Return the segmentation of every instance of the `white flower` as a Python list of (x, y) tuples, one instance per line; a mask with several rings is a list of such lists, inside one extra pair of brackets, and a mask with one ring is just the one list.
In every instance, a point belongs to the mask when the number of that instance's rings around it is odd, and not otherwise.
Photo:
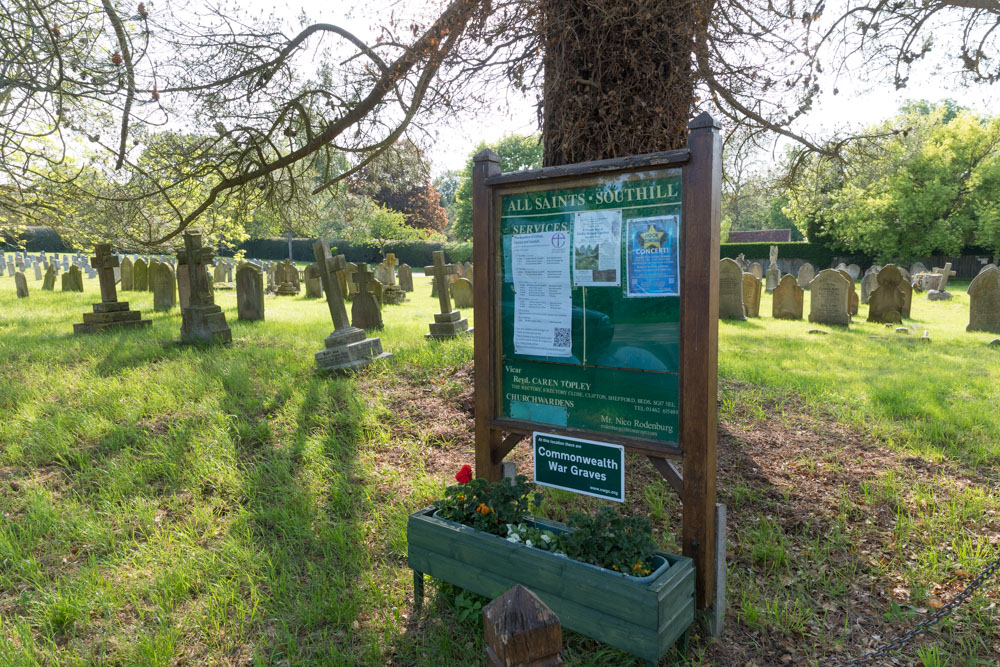
[(507, 538), (506, 537), (507, 541), (509, 541), (513, 543), (518, 543), (519, 541), (516, 536), (511, 536)]
[(506, 538), (510, 541), (515, 542), (519, 542), (520, 538), (519, 534), (515, 532), (510, 532), (508, 538)]
[(531, 547), (534, 545), (530, 539), (525, 542), (525, 544), (526, 546)]
[(547, 534), (542, 533), (541, 538), (548, 545), (551, 541), (551, 537)]

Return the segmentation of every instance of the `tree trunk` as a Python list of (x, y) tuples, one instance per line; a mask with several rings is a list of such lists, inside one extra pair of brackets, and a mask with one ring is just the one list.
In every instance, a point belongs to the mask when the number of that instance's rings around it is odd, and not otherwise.
[(704, 26), (711, 0), (540, 0), (545, 39), (543, 120), (544, 166), (550, 166), (681, 148), (686, 145), (686, 127), (694, 108), (694, 75), (692, 54), (695, 37)]

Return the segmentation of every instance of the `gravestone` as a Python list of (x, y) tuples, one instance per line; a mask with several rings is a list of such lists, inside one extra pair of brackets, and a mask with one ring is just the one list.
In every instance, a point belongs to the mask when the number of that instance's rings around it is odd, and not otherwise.
[(761, 281), (751, 273), (743, 273), (742, 278), (742, 292), (744, 308), (747, 318), (756, 318), (760, 316), (759, 311), (761, 295)]
[(151, 294), (153, 290), (153, 275), (158, 266), (162, 263), (159, 259), (152, 257), (148, 260), (147, 271), (147, 289)]
[(852, 281), (856, 281), (861, 275), (861, 270), (859, 266), (855, 264), (850, 264), (845, 269), (850, 276)]
[(979, 272), (979, 274), (980, 274), (991, 268), (997, 268), (997, 264), (990, 263), (985, 265), (984, 265)]
[(466, 261), (463, 266), (464, 268), (463, 276), (474, 283), (474, 276), (473, 263)]
[(178, 271), (187, 271), (190, 284), (189, 305), (182, 309), (181, 341), (185, 343), (204, 342), (231, 342), (232, 336), (222, 309), (214, 303), (213, 285), (207, 270), (213, 255), (213, 248), (203, 245), (201, 231), (184, 231), (184, 249), (178, 252)]
[(275, 272), (275, 281), (278, 286), (276, 292), (277, 295), (298, 295), (300, 288), (300, 284), (298, 270), (290, 260), (287, 259), (277, 265)]
[(774, 245), (769, 245), (769, 266), (777, 266), (778, 254), (778, 246)]
[(62, 275), (62, 291), (84, 292), (83, 277), (82, 272), (79, 267), (72, 265), (67, 272)]
[(153, 306), (155, 311), (163, 312), (172, 310), (177, 301), (177, 286), (173, 268), (165, 262), (157, 262), (150, 265), (149, 281), (153, 295)]
[(902, 281), (902, 277), (894, 264), (888, 264), (877, 274), (878, 286), (870, 293), (869, 313), (867, 321), (882, 323), (901, 323), (905, 297), (899, 286)]
[(34, 261), (33, 265), (34, 275), (34, 279), (37, 281), (42, 280), (43, 276), (42, 275), (42, 271), (40, 263)]
[(214, 267), (213, 274), (213, 283), (223, 283), (227, 282), (227, 270), (225, 260), (218, 259)]
[(390, 358), (392, 355), (383, 351), (380, 339), (367, 337), (364, 329), (349, 325), (343, 292), (336, 274), (345, 271), (347, 263), (343, 254), (332, 257), (327, 243), (322, 241), (313, 244), (313, 248), (334, 327), (334, 331), (325, 339), (325, 349), (315, 354), (316, 365), (323, 372), (345, 372), (357, 370), (366, 366), (374, 359)]
[(49, 264), (46, 270), (42, 286), (42, 290), (53, 291), (54, 289), (57, 272), (55, 264), (54, 262)]
[(373, 273), (375, 279), (379, 281), (384, 286), (390, 285), (391, 271), (384, 263), (380, 263), (375, 266)]
[(747, 269), (747, 261), (744, 253), (741, 253), (734, 259), (740, 267), (742, 269), (740, 270), (745, 272)]
[(321, 270), (318, 264), (314, 263), (307, 266), (304, 273), (305, 277), (305, 294), (307, 298), (322, 298), (323, 294), (323, 283), (321, 277)]
[(861, 282), (861, 293), (860, 300), (864, 305), (869, 303), (871, 291), (878, 285), (877, 274), (867, 271)]
[(384, 265), (386, 269), (385, 278), (381, 302), (390, 305), (396, 305), (404, 302), (406, 298), (406, 293), (404, 289), (396, 284), (394, 271), (397, 261), (394, 253), (387, 253), (385, 257)]
[(176, 275), (178, 290), (178, 303), (182, 311), (190, 305), (190, 278), (188, 270), (179, 270)]
[(398, 270), (398, 278), (400, 287), (406, 292), (414, 292), (413, 284), (413, 280), (411, 267), (407, 264), (403, 263)]
[(743, 299), (743, 272), (738, 263), (730, 258), (724, 258), (720, 260), (719, 275), (719, 319), (746, 320), (746, 311)]
[[(14, 274), (17, 298), (28, 298), (29, 294), (27, 283), (27, 281), (22, 271), (16, 271)], [(14, 264), (8, 264), (9, 268), (14, 268)]]
[(950, 278), (955, 276), (958, 272), (953, 271), (951, 262), (946, 262), (944, 268), (933, 267), (933, 272), (941, 275), (942, 277), (938, 287), (936, 289), (939, 291), (946, 291), (947, 286)]
[(856, 289), (854, 281), (846, 270), (838, 270), (848, 281), (850, 283), (849, 302), (849, 311), (850, 315), (857, 315), (859, 311), (859, 304), (860, 300)]
[(128, 302), (118, 302), (117, 297), (114, 268), (119, 265), (119, 258), (112, 253), (110, 244), (96, 244), (95, 255), (91, 260), (91, 266), (98, 271), (101, 293), (101, 303), (93, 304), (93, 312), (83, 314), (83, 323), (74, 324), (74, 333), (93, 333), (117, 327), (151, 327), (151, 320), (143, 320), (140, 311), (130, 311)]
[(452, 310), (449, 293), (449, 277), (455, 274), (456, 269), (454, 264), (445, 264), (443, 251), (433, 251), (434, 265), (424, 267), (425, 274), (433, 276), (437, 290), (441, 312), (434, 315), (435, 322), (429, 324), (430, 333), (425, 334), (425, 338), (430, 339), (450, 338), (471, 333), (467, 319), (461, 317), (459, 309)]
[(460, 262), (454, 262), (455, 270), (455, 279), (462, 277), (464, 277), (464, 265)]
[(455, 308), (472, 308), (474, 305), (474, 292), (472, 282), (463, 277), (452, 284), (452, 296)]
[(373, 277), (369, 284), (369, 289), (378, 304), (379, 309), (381, 309), (383, 305), (383, 296), (384, 284), (380, 281)]
[(970, 299), (970, 319), (966, 331), (983, 331), (995, 333), (1000, 333), (1000, 270), (996, 267), (991, 267), (979, 273), (969, 285), (968, 292)]
[(262, 269), (254, 264), (246, 263), (239, 267), (236, 273), (236, 290), (238, 313), (238, 319), (245, 321), (261, 321), (265, 320), (264, 311), (264, 298), (263, 275)]
[(361, 262), (354, 273), (353, 279), (357, 289), (352, 305), (352, 325), (359, 329), (383, 329), (380, 306), (375, 296), (370, 290), (372, 284), (376, 282), (367, 264)]
[(354, 275), (357, 271), (358, 265), (352, 262), (347, 262), (347, 268), (342, 272), (347, 283), (348, 289), (348, 299), (352, 300), (357, 293), (357, 284), (354, 280)]
[(753, 262), (750, 266), (749, 273), (753, 274), (758, 280), (763, 279), (764, 275), (764, 271), (762, 265), (757, 262)]
[(852, 290), (850, 281), (839, 272), (832, 269), (827, 269), (819, 272), (810, 284), (811, 302), (809, 321), (813, 323), (848, 326), (850, 322), (849, 305), (849, 294)]
[(807, 262), (800, 266), (797, 275), (797, 284), (804, 289), (808, 289), (809, 284), (815, 276), (815, 268), (809, 263)]
[(804, 290), (797, 284), (797, 279), (789, 274), (785, 274), (773, 292), (772, 309), (772, 317), (776, 319), (784, 319), (801, 320), (803, 316)]
[[(905, 278), (905, 276), (900, 276), (904, 279), (898, 284), (898, 288), (904, 295), (903, 308), (900, 315), (904, 318), (911, 318), (911, 311), (913, 288)], [(902, 273), (903, 269), (897, 269)]]
[(922, 262), (917, 262), (912, 264), (908, 272), (913, 276), (919, 273), (923, 273), (927, 272), (927, 268)]
[(147, 291), (148, 287), (148, 263), (142, 258), (137, 258), (133, 264), (133, 290), (138, 291)]
[(120, 287), (122, 291), (132, 291), (134, 288), (133, 262), (130, 258), (126, 257), (121, 261), (120, 268)]
[(772, 293), (777, 286), (781, 276), (780, 270), (776, 264), (772, 264), (767, 268), (766, 275), (766, 288), (767, 293)]
[(897, 267), (904, 281), (909, 282), (911, 278), (910, 274), (909, 274), (908, 270), (902, 267)]

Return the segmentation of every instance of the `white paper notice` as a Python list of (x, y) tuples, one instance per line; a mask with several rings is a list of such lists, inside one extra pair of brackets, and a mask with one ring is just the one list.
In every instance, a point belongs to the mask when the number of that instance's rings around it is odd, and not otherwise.
[(575, 214), (573, 236), (573, 278), (575, 286), (607, 286), (620, 285), (621, 251), (621, 233), (622, 217), (621, 210), (579, 212)]
[(515, 295), (514, 336), (515, 353), (520, 354), (555, 357), (571, 357), (572, 306), (569, 261), (569, 233), (561, 231), (516, 235), (512, 236), (511, 251)]

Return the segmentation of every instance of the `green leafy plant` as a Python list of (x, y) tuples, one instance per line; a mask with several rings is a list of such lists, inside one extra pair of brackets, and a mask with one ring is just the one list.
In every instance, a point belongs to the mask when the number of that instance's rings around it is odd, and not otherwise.
[(447, 487), (445, 498), (438, 503), (438, 514), (443, 518), (470, 526), (482, 531), (503, 537), (507, 536), (507, 524), (520, 524), (528, 517), (531, 504), (540, 502), (540, 495), (534, 491), (534, 486), (526, 477), (519, 475), (512, 482), (504, 480), (492, 484), (484, 479), (471, 479), (471, 470), (467, 465), (456, 476), (460, 484)]
[(614, 508), (605, 506), (593, 517), (580, 513), (571, 514), (567, 522), (573, 531), (560, 536), (559, 546), (571, 558), (635, 576), (644, 576), (651, 573), (650, 561), (656, 550), (650, 523), (645, 517), (623, 516)]

